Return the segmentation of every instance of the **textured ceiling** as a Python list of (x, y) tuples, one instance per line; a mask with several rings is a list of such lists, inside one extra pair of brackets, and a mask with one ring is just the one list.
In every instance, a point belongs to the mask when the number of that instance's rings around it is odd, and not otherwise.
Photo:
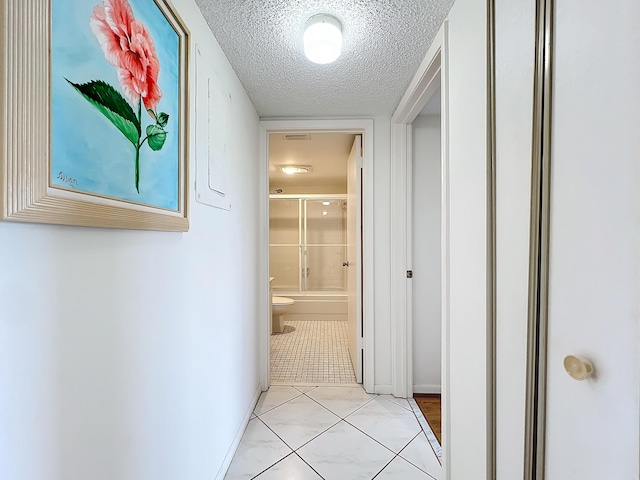
[[(391, 114), (400, 100), (451, 6), (454, 0), (196, 0), (215, 36), (244, 86), (261, 117), (344, 116)], [(343, 25), (343, 52), (336, 62), (326, 65), (317, 65), (307, 60), (303, 53), (302, 38), (305, 23), (311, 15), (328, 12), (338, 18)]]

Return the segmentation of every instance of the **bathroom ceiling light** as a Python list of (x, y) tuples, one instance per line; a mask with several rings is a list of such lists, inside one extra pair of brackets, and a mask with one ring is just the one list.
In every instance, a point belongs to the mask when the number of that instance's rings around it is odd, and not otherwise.
[(341, 24), (337, 18), (327, 14), (319, 14), (313, 16), (307, 21), (303, 37), (304, 49), (305, 54), (310, 61), (320, 64), (327, 64), (336, 60), (339, 56), (341, 52), (342, 42)]
[(323, 200), (322, 205), (327, 206), (331, 205), (330, 204), (330, 202), (328, 201), (324, 201)]
[(312, 167), (309, 165), (279, 165), (278, 167), (282, 173), (289, 175), (298, 174), (304, 174), (312, 172)]

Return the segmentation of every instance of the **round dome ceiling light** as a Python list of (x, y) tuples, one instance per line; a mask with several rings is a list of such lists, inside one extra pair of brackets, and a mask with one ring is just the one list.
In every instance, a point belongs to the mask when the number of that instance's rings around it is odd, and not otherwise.
[(311, 61), (320, 64), (327, 64), (336, 60), (340, 56), (342, 44), (341, 22), (336, 18), (327, 14), (319, 14), (313, 16), (307, 21), (303, 38), (305, 56)]

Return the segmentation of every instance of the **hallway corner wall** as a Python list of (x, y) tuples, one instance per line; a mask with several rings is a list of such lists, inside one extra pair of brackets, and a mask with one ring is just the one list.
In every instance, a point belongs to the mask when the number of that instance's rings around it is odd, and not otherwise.
[(232, 96), (228, 144), (229, 157), (228, 184), (233, 200), (230, 212), (205, 206), (195, 201), (195, 109), (208, 100), (196, 97), (195, 88), (190, 88), (189, 191), (190, 232), (182, 234), (0, 222), (0, 478), (16, 480), (61, 480), (87, 478), (94, 480), (161, 480), (222, 478), (259, 392), (259, 358), (258, 321), (263, 317), (256, 299), (260, 298), (257, 278), (259, 225), (258, 198), (262, 190), (256, 173), (259, 162), (259, 119), (249, 99), (193, 0), (174, 1), (176, 9), (190, 31), (190, 86), (194, 86), (196, 42), (217, 70), (220, 90)]
[(413, 181), (412, 194), (413, 198), (412, 241), (413, 249), (411, 266), (414, 273), (412, 282), (413, 296), (412, 326), (413, 338), (413, 393), (437, 394), (441, 393), (442, 344), (442, 301), (441, 220), (441, 181), (442, 177), (441, 146), (441, 116), (437, 114), (417, 116), (412, 125), (413, 131), (413, 162), (412, 173)]
[[(373, 201), (374, 217), (373, 221), (374, 233), (373, 237), (374, 251), (373, 265), (374, 275), (374, 289), (375, 293), (373, 301), (374, 327), (374, 337), (375, 393), (386, 394), (392, 393), (392, 382), (393, 348), (391, 342), (392, 337), (391, 300), (391, 227), (391, 166), (390, 162), (391, 150), (391, 116), (375, 116), (374, 121), (374, 167), (372, 173), (374, 177), (374, 196)], [(365, 331), (365, 344), (369, 346), (366, 337), (369, 333)]]

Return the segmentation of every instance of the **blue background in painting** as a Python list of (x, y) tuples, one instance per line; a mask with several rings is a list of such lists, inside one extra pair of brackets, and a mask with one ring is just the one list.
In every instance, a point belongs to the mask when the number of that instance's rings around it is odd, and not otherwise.
[[(135, 190), (135, 147), (111, 122), (71, 86), (64, 78), (79, 85), (96, 79), (107, 82), (122, 94), (115, 67), (108, 63), (96, 38), (91, 30), (89, 22), (94, 6), (102, 4), (102, 0), (53, 0), (52, 11), (52, 157), (51, 181), (54, 186), (73, 187), (77, 190), (172, 210), (178, 210), (179, 156), (179, 63), (179, 38), (153, 0), (129, 0), (136, 19), (144, 24), (152, 37), (160, 63), (158, 83), (163, 94), (156, 111), (169, 113), (166, 142), (160, 151), (152, 151), (146, 142), (140, 150), (140, 194)], [(155, 122), (143, 108), (142, 117), (142, 132), (144, 139), (146, 126)], [(60, 171), (67, 177), (78, 182), (74, 184), (58, 178)], [(132, 106), (137, 115), (137, 106)]]

